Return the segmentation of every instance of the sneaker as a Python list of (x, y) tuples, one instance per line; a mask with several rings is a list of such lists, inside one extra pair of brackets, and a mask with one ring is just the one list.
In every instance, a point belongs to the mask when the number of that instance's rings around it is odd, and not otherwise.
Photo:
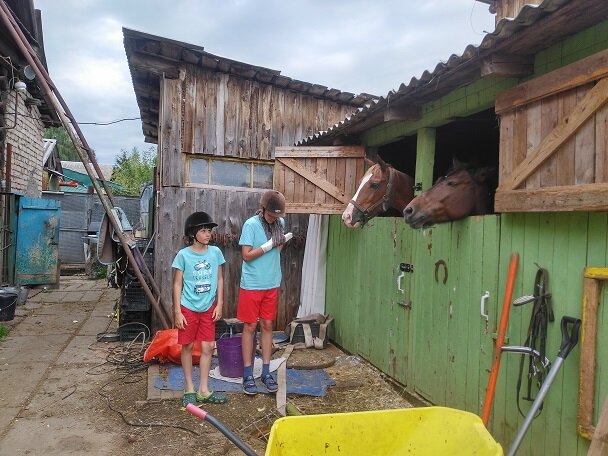
[(189, 404), (197, 405), (197, 393), (193, 391), (194, 392), (184, 392), (182, 401), (182, 405), (181, 410), (184, 411), (186, 410), (186, 406)]
[(242, 384), (243, 391), (246, 395), (250, 395), (252, 396), (257, 394), (257, 388), (254, 377), (252, 376), (247, 376), (243, 378), (243, 386)]
[(271, 374), (264, 374), (266, 375), (262, 375), (261, 379), (269, 393), (273, 393), (277, 392), (278, 389), (278, 385), (275, 380)]

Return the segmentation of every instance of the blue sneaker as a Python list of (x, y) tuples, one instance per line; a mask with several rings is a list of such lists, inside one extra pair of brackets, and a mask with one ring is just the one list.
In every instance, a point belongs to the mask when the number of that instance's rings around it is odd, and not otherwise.
[(243, 392), (247, 395), (248, 395), (252, 396), (257, 394), (257, 388), (254, 377), (252, 376), (247, 376), (243, 378), (243, 386), (242, 384)]
[(273, 393), (277, 392), (278, 389), (278, 385), (275, 380), (271, 374), (264, 374), (266, 375), (262, 375), (261, 379), (269, 393)]

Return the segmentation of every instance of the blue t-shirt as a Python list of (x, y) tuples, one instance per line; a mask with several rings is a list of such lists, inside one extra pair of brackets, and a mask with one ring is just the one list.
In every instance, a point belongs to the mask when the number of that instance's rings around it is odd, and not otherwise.
[[(281, 278), (280, 251), (276, 247), (250, 262), (243, 261), (240, 285), (241, 288), (249, 290), (269, 290), (280, 286)], [(256, 248), (268, 240), (264, 229), (258, 215), (255, 215), (244, 222), (239, 242), (239, 246), (247, 245)], [(279, 222), (284, 227), (284, 221), (281, 217), (275, 223)]]
[(180, 250), (173, 261), (172, 267), (183, 271), (183, 277), (181, 299), (181, 305), (195, 312), (203, 312), (208, 310), (212, 305), (216, 298), (218, 279), (218, 268), (226, 262), (221, 251), (218, 247), (209, 245), (205, 253), (198, 253), (187, 247)]

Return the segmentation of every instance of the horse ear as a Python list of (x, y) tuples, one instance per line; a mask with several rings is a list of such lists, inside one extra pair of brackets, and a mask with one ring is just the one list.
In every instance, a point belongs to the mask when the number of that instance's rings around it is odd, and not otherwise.
[(496, 178), (497, 168), (493, 166), (488, 166), (486, 167), (478, 168), (472, 171), (473, 176), (476, 181), (482, 183), (491, 181)]
[(383, 171), (384, 170), (389, 166), (386, 162), (385, 163), (382, 159), (379, 155), (377, 156), (378, 162), (378, 163)]
[(467, 168), (467, 163), (463, 161), (462, 161), (455, 156), (453, 156), (452, 159), (452, 168), (453, 170), (457, 170)]
[(368, 168), (373, 167), (371, 166), (375, 165), (375, 162), (366, 157), (364, 157), (365, 164), (366, 164)]

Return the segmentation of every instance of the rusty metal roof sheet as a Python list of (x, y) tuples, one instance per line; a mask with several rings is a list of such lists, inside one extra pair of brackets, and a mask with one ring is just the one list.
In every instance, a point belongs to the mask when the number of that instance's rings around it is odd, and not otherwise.
[(460, 56), (453, 54), (444, 62), (439, 62), (432, 71), (426, 71), (418, 78), (413, 77), (408, 83), (402, 83), (396, 91), (392, 91), (376, 100), (370, 100), (357, 112), (326, 130), (319, 132), (300, 141), (295, 145), (330, 145), (337, 137), (354, 136), (384, 121), (383, 113), (390, 106), (406, 105), (417, 106), (442, 96), (458, 87), (469, 83), (481, 77), (481, 60), (495, 53), (505, 53), (522, 56), (533, 55), (572, 34), (585, 29), (608, 18), (608, 0), (546, 0), (538, 5), (525, 5), (515, 18), (504, 18), (499, 21), (494, 31), (486, 35), (479, 46), (468, 45)]

